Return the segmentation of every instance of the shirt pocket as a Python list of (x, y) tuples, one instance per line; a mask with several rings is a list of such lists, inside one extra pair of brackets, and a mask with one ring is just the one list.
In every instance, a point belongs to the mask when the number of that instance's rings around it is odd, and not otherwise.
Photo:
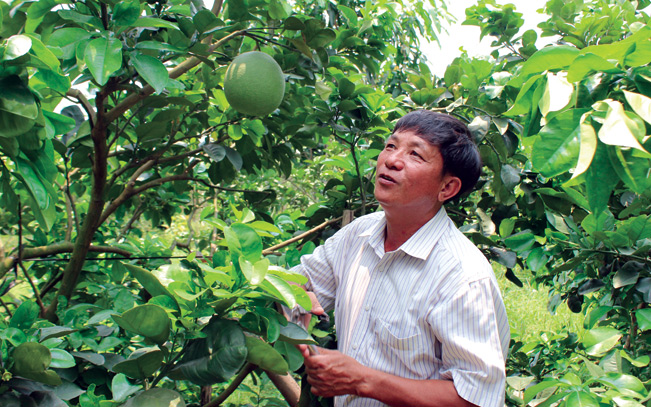
[(394, 334), (390, 325), (383, 321), (378, 319), (376, 322), (376, 334), (379, 342), (383, 347), (382, 352), (390, 359), (398, 358), (405, 366), (409, 367), (418, 361), (422, 361), (425, 358), (430, 358), (434, 355), (426, 355), (429, 353), (427, 348), (425, 336), (420, 331), (418, 327), (411, 327), (414, 329), (406, 333)]

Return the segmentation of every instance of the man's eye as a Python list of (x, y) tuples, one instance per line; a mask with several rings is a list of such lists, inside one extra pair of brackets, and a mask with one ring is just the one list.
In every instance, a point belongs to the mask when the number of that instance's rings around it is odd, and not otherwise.
[(396, 146), (393, 144), (389, 143), (385, 145), (385, 149), (388, 149), (393, 148)]
[(418, 158), (421, 158), (422, 160), (422, 157), (418, 152), (414, 151), (412, 151), (411, 154), (412, 155)]

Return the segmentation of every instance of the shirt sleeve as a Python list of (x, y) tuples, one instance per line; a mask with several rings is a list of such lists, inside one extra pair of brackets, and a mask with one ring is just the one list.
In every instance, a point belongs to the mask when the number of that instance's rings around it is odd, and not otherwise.
[(343, 228), (330, 238), (326, 240), (324, 244), (317, 247), (312, 254), (302, 256), (300, 264), (291, 269), (307, 277), (308, 281), (305, 286), (308, 291), (314, 292), (319, 302), (326, 312), (328, 312), (334, 309), (337, 281), (335, 267), (339, 260), (337, 254), (340, 243), (344, 238), (345, 231)]
[(482, 407), (504, 407), (505, 388), (505, 362), (510, 338), (509, 327), (499, 289), (491, 278), (483, 278), (478, 280), (461, 284), (456, 291), (442, 303), (435, 304), (429, 321), (441, 342), (442, 378), (452, 380), (459, 395), (466, 400)]

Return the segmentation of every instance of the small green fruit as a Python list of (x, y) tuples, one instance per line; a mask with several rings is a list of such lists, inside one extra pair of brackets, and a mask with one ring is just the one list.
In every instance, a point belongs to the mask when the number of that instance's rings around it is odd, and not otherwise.
[(257, 51), (252, 51), (238, 55), (231, 63), (226, 72), (224, 80), (224, 88), (225, 96), (232, 108), (243, 114), (255, 116), (265, 116), (277, 109), (283, 99), (285, 87), (285, 79), (281, 68), (271, 56), (265, 53)]

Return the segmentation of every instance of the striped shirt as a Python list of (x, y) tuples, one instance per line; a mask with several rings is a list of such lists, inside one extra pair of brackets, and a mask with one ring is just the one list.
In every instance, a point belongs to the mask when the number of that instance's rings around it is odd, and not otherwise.
[[(505, 364), (510, 337), (509, 327), (501, 295), (491, 266), (479, 250), (454, 225), (443, 208), (396, 251), (384, 253), (385, 221), (384, 212), (377, 212), (357, 219), (330, 238), (311, 255), (304, 256), (296, 270), (308, 276), (307, 289), (313, 291), (326, 312), (334, 308), (339, 350), (369, 367), (409, 379), (437, 379), (452, 380), (459, 396), (479, 406), (500, 407), (504, 405), (505, 379)], [(349, 395), (335, 398), (335, 406), (374, 407), (385, 406), (377, 400)]]

